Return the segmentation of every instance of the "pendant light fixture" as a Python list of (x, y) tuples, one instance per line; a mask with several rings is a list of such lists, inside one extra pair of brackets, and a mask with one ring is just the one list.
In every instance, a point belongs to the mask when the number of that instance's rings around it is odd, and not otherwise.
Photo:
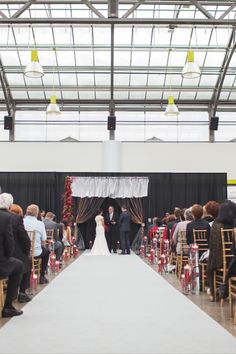
[(57, 103), (57, 99), (55, 95), (52, 95), (50, 98), (50, 103), (47, 108), (46, 113), (48, 115), (50, 115), (50, 117), (56, 116), (60, 114), (60, 109)]
[(56, 48), (53, 48), (54, 55), (54, 59), (53, 76), (53, 90), (54, 94), (50, 96), (50, 103), (47, 108), (46, 113), (46, 115), (52, 117), (52, 118), (59, 115), (61, 113), (60, 110), (60, 109), (57, 103), (57, 98), (55, 94), (55, 79), (56, 61)]
[(31, 53), (31, 61), (26, 67), (24, 73), (24, 75), (30, 78), (41, 78), (44, 74), (43, 69), (40, 63), (39, 64), (38, 51), (36, 50), (32, 50)]
[[(170, 91), (170, 95), (168, 98), (168, 104), (165, 111), (165, 116), (175, 118), (173, 117), (178, 117), (178, 116), (180, 113), (177, 107), (174, 102), (174, 97), (175, 96), (171, 95), (172, 91), (173, 93), (172, 88), (172, 66), (171, 62), (172, 56), (172, 51), (173, 50), (169, 49), (168, 63), (169, 63), (168, 65), (170, 69), (170, 87), (169, 91)], [(167, 72), (166, 73), (167, 75)]]
[(201, 73), (200, 69), (198, 65), (194, 60), (194, 52), (193, 50), (189, 50), (187, 53), (187, 61), (182, 71), (182, 77), (188, 79), (195, 79), (200, 77)]
[(165, 111), (165, 116), (172, 117), (177, 117), (180, 113), (178, 109), (178, 108), (174, 102), (174, 98), (173, 96), (169, 96), (168, 99), (168, 104)]

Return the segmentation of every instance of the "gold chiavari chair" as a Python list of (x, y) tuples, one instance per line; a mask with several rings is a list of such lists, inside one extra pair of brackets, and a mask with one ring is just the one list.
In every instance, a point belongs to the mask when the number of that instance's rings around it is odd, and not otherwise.
[(185, 253), (189, 253), (189, 249), (186, 238), (186, 231), (181, 231), (180, 234), (178, 241), (178, 243), (180, 248), (180, 252), (181, 253), (177, 254), (176, 270), (176, 274), (180, 280), (182, 272), (182, 271), (185, 265), (188, 264), (189, 264), (189, 255)]
[(30, 239), (31, 241), (31, 251), (30, 251), (32, 262), (32, 268), (33, 274), (36, 274), (37, 276), (38, 281), (39, 281), (41, 269), (41, 265), (42, 261), (41, 258), (34, 258), (35, 240), (35, 231), (27, 231)]
[[(214, 287), (215, 297), (216, 299), (216, 294), (217, 288), (218, 288), (225, 283), (226, 273), (227, 275), (228, 266), (233, 257), (232, 250), (233, 241), (234, 237), (234, 229), (225, 229), (221, 228), (221, 239), (222, 243), (223, 263), (223, 267), (219, 269), (217, 269), (214, 273)], [(221, 300), (221, 304), (223, 304), (223, 300)]]
[[(199, 253), (199, 258), (200, 258), (202, 254), (208, 250), (208, 243), (207, 234), (207, 230), (197, 230), (193, 229), (193, 236), (194, 244), (196, 244), (198, 245)], [(206, 269), (207, 263), (203, 263), (200, 265), (201, 269), (201, 279), (200, 279), (202, 287), (202, 291), (206, 290), (205, 289), (206, 275)]]
[(45, 241), (48, 243), (53, 240), (54, 240), (54, 234), (55, 230), (53, 229), (46, 229), (47, 240)]
[(231, 277), (229, 280), (229, 302), (230, 314), (232, 318), (233, 316), (233, 322), (235, 326), (236, 324), (236, 277)]
[[(236, 276), (234, 276), (229, 279), (229, 302), (230, 314), (232, 318), (233, 316), (233, 322), (235, 326), (236, 324)], [(234, 233), (233, 246), (235, 250), (236, 248), (236, 228), (234, 228)]]
[(7, 278), (3, 278), (1, 279), (0, 280), (0, 312), (3, 309), (5, 297), (4, 295), (4, 291), (7, 287), (8, 278), (7, 280)]
[(0, 309), (1, 311), (4, 305), (4, 284), (3, 286), (4, 282), (3, 279), (0, 279)]
[(160, 228), (159, 228), (157, 232), (156, 232), (158, 240), (157, 247), (157, 258), (160, 259), (160, 257), (163, 251), (163, 242), (164, 244), (163, 236), (164, 230)]

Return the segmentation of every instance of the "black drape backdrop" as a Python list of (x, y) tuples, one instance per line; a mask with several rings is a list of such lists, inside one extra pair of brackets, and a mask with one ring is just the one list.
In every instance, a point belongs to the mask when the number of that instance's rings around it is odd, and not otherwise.
[(209, 200), (214, 200), (221, 201), (227, 199), (227, 175), (224, 173), (78, 173), (70, 172), (66, 173), (56, 172), (0, 172), (0, 184), (2, 191), (11, 193), (14, 197), (15, 203), (19, 204), (25, 209), (28, 204), (35, 203), (39, 205), (41, 209), (54, 212), (60, 220), (63, 203), (62, 196), (64, 189), (64, 184), (66, 175), (73, 176), (149, 176), (149, 193), (148, 197), (144, 198), (144, 205), (145, 219), (156, 215), (162, 217), (166, 211), (171, 211), (176, 206), (183, 207), (187, 207), (195, 203), (205, 204)]

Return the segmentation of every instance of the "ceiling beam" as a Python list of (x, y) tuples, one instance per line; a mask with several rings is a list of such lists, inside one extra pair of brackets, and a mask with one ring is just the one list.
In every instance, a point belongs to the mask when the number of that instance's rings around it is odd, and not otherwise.
[(235, 3), (230, 6), (219, 18), (221, 20), (225, 18), (236, 6), (236, 0)]
[[(157, 4), (160, 5), (186, 5), (190, 4), (190, 0), (184, 0), (180, 1), (176, 0), (158, 0), (158, 4), (156, 0), (146, 0), (146, 4), (151, 5)], [(234, 2), (234, 0), (203, 0), (199, 0), (198, 3), (199, 3), (206, 6), (210, 5), (213, 6), (231, 6)], [(60, 4), (64, 5), (71, 4), (81, 4), (81, 0), (37, 0), (38, 5), (39, 4)], [(12, 5), (14, 4), (18, 5), (20, 4), (24, 5), (27, 1), (28, 0), (1, 0), (1, 4), (8, 4)], [(138, 0), (119, 0), (119, 4), (131, 4), (131, 5), (135, 4)], [(93, 4), (106, 4), (107, 6), (107, 0), (91, 0), (90, 2)]]
[(215, 115), (217, 111), (217, 108), (219, 104), (219, 100), (223, 85), (225, 77), (227, 73), (228, 68), (233, 55), (236, 49), (236, 42), (234, 42), (234, 44), (229, 54), (225, 63), (224, 68), (220, 77), (220, 79), (218, 83), (218, 87), (215, 95), (213, 104), (211, 114), (212, 112), (212, 116), (216, 116)]
[(213, 108), (216, 96), (218, 92), (219, 86), (221, 81), (221, 77), (224, 70), (224, 68), (227, 62), (230, 51), (231, 48), (233, 43), (235, 40), (235, 29), (232, 29), (232, 30), (228, 43), (223, 62), (220, 68), (219, 69), (219, 73), (217, 81), (215, 87), (213, 91), (213, 93), (211, 101), (211, 107), (210, 111), (211, 115), (213, 113), (211, 112)]
[[(110, 99), (64, 99), (62, 100), (58, 98), (57, 101), (59, 104), (71, 106), (88, 105), (104, 105), (109, 106), (110, 102)], [(163, 104), (167, 104), (165, 100), (157, 99), (114, 99), (115, 104), (120, 106), (124, 105), (125, 106), (132, 106), (132, 105), (136, 106), (151, 105), (155, 106)], [(37, 107), (41, 105), (48, 105), (48, 99), (29, 99), (31, 100), (25, 99), (15, 99), (14, 101), (15, 105), (21, 105), (36, 106), (34, 107), (37, 111)], [(184, 106), (207, 106), (209, 110), (209, 100), (204, 100), (204, 99), (196, 101), (197, 100), (178, 99), (180, 100), (175, 100), (176, 104)], [(220, 100), (219, 103), (220, 106), (236, 106), (235, 100), (227, 101), (229, 100)], [(5, 100), (0, 100), (0, 104), (4, 104)]]
[(14, 18), (0, 18), (0, 25), (6, 25), (10, 24), (15, 25), (23, 25), (27, 24), (44, 25), (52, 24), (57, 25), (65, 25), (69, 26), (73, 24), (90, 25), (108, 25), (112, 24), (123, 25), (160, 25), (166, 26), (170, 25), (183, 26), (187, 26), (191, 27), (196, 26), (201, 26), (205, 27), (212, 26), (235, 26), (235, 19), (224, 19), (222, 20), (213, 18), (199, 19), (187, 19), (153, 18), (73, 18), (75, 17), (69, 18)]
[(7, 17), (0, 9), (0, 16), (3, 18), (7, 18)]
[(140, 1), (136, 2), (137, 3), (133, 5), (122, 17), (123, 18), (128, 18), (141, 4), (145, 2), (145, 0), (138, 0)]
[(209, 19), (214, 19), (214, 18), (199, 2), (200, 1), (194, 0), (189, 1), (191, 2), (191, 4), (195, 5), (195, 7)]
[(36, 3), (37, 0), (30, 0), (28, 1), (17, 11), (10, 17), (13, 18), (17, 18), (21, 16), (21, 14), (23, 14), (32, 4)]
[(8, 115), (13, 115), (15, 107), (14, 102), (9, 86), (9, 84), (6, 77), (2, 61), (1, 57), (0, 60), (0, 81), (1, 85), (5, 100), (5, 104), (7, 109)]
[(93, 5), (90, 1), (86, 0), (82, 0), (80, 1), (84, 4), (94, 13), (100, 18), (105, 18), (99, 10), (95, 7)]

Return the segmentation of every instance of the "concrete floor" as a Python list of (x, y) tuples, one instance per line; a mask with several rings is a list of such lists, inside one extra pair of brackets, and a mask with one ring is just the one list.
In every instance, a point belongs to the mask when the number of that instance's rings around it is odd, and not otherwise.
[[(222, 326), (233, 335), (236, 337), (236, 325), (233, 324), (233, 320), (230, 316), (229, 309), (229, 303), (227, 298), (222, 307), (219, 302), (211, 302), (206, 292), (201, 292), (197, 295), (192, 294), (188, 295), (184, 295), (190, 300), (205, 312)], [(162, 275), (165, 280), (182, 293), (181, 285), (179, 280), (173, 272), (169, 274)], [(147, 260), (143, 261), (148, 264), (151, 268), (157, 272), (157, 265), (150, 265)]]

